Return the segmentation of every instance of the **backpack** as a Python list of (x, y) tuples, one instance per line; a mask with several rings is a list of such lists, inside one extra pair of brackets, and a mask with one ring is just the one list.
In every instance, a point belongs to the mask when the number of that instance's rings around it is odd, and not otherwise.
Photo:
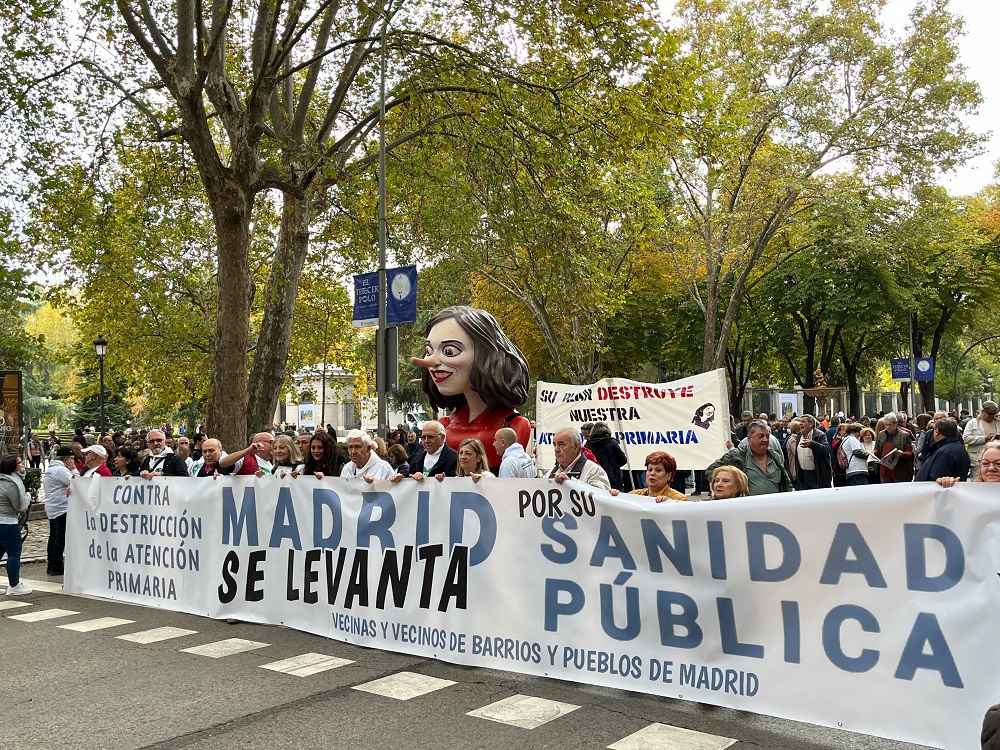
[(843, 447), (844, 440), (839, 440), (836, 448), (837, 456), (837, 461), (840, 468), (845, 469), (847, 468), (850, 462), (850, 458), (846, 453)]

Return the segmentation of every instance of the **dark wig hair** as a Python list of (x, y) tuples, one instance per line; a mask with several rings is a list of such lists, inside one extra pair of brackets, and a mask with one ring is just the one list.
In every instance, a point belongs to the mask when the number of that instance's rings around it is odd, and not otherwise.
[[(425, 336), (429, 335), (434, 326), (443, 321), (453, 319), (473, 342), (475, 355), (471, 364), (470, 386), (481, 398), (489, 411), (504, 408), (513, 409), (525, 403), (528, 395), (528, 366), (523, 354), (502, 331), (494, 317), (486, 311), (468, 306), (452, 306), (442, 310), (429, 321), (425, 329)], [(422, 386), (433, 408), (455, 409), (466, 405), (466, 397), (461, 394), (446, 396), (439, 391), (430, 374), (429, 369), (425, 368), (422, 377)]]
[[(715, 407), (711, 402), (708, 403), (704, 404), (698, 408), (695, 412), (695, 416), (699, 418), (699, 419), (704, 417), (704, 410), (709, 407)], [(712, 418), (714, 421), (714, 414)]]

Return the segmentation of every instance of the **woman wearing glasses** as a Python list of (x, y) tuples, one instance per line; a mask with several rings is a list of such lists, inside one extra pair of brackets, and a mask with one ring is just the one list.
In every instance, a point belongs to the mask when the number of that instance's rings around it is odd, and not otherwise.
[[(973, 482), (989, 482), (1000, 483), (1000, 442), (994, 441), (987, 444), (978, 461), (980, 472)], [(965, 478), (949, 477), (941, 477), (936, 480), (939, 485), (946, 488), (953, 486)]]

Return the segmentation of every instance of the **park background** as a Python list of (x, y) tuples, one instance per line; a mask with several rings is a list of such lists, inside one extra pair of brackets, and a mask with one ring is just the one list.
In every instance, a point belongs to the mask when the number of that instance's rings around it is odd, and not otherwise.
[(25, 407), (32, 427), (97, 425), (98, 365), (92, 341), (105, 336), (108, 424), (204, 423), (229, 445), (287, 415), (287, 407), (340, 395), (345, 424), (375, 392), (374, 332), (351, 328), (350, 277), (375, 268), (379, 233), (377, 175), (380, 119), (387, 133), (387, 248), (391, 265), (419, 265), (418, 321), (400, 329), (400, 389), (390, 396), (398, 409), (424, 400), (405, 357), (423, 349), (423, 322), (447, 304), (472, 304), (492, 311), (528, 358), (532, 380), (587, 384), (607, 375), (658, 383), (723, 366), (729, 372), (730, 410), (738, 413), (754, 389), (811, 389), (818, 370), (845, 395), (838, 407), (856, 415), (885, 408), (861, 395), (908, 390), (891, 382), (889, 359), (908, 356), (911, 324), (915, 356), (935, 358), (935, 380), (920, 383), (919, 410), (955, 399), (955, 383), (970, 406), (991, 395), (996, 367), (998, 192), (988, 114), (997, 103), (987, 65), (993, 10), (971, 2), (836, 2), (691, 0), (658, 6), (635, 3), (269, 3), (47, 2), (3, 3), (6, 28), (0, 40), (0, 223), (0, 367), (24, 372)]

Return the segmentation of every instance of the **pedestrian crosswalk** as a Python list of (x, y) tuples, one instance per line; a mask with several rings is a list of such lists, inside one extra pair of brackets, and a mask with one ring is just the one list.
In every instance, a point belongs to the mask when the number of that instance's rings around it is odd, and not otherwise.
[[(137, 625), (137, 620), (107, 616), (95, 616), (75, 610), (18, 600), (0, 602), (0, 622), (7, 620), (42, 628), (48, 625), (70, 633), (91, 634), (97, 637), (107, 634), (122, 642), (140, 645), (154, 644), (177, 639), (176, 653), (222, 660), (242, 654), (265, 654), (274, 647), (270, 643), (234, 637), (220, 640), (208, 640), (195, 629), (169, 626), (123, 631)], [(536, 695), (517, 693), (472, 710), (461, 709), (468, 717), (529, 731), (560, 721), (571, 715), (586, 711), (587, 707)], [(736, 743), (735, 739), (703, 733), (665, 724), (651, 723), (607, 746), (611, 750), (723, 750)], [(349, 686), (356, 692), (368, 694), (372, 700), (418, 701), (428, 696), (455, 688), (458, 682), (412, 671), (404, 670)], [(255, 666), (267, 671), (292, 677), (322, 679), (319, 675), (357, 662), (329, 653), (305, 652), (276, 660), (272, 657)], [(86, 610), (87, 600), (73, 600)]]

